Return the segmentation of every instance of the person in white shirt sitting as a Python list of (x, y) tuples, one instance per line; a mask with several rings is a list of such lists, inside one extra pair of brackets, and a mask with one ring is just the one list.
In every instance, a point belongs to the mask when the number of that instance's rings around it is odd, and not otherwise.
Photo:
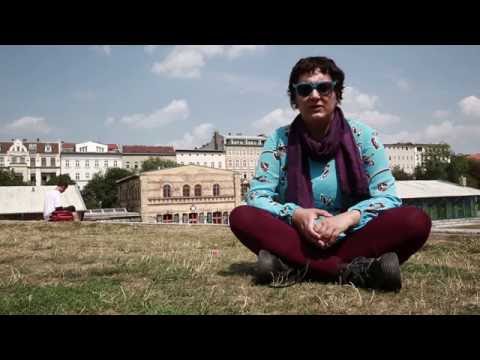
[(52, 214), (57, 211), (70, 212), (74, 221), (80, 221), (80, 217), (76, 210), (74, 206), (62, 207), (61, 204), (61, 199), (60, 195), (68, 188), (68, 183), (64, 179), (60, 179), (57, 183), (57, 187), (53, 190), (47, 192), (45, 197), (44, 206), (44, 210), (43, 214), (46, 221), (53, 221)]

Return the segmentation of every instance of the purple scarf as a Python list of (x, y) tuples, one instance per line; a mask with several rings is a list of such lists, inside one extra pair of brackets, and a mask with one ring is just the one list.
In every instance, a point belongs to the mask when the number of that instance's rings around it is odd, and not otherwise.
[(310, 137), (300, 114), (297, 116), (290, 127), (287, 152), (288, 160), (287, 174), (288, 186), (286, 194), (286, 200), (297, 204), (304, 208), (314, 208), (314, 203), (308, 158), (316, 161), (327, 162), (335, 157), (336, 169), (344, 201), (342, 205), (345, 210), (351, 203), (365, 199), (369, 196), (368, 180), (363, 167), (362, 160), (351, 130), (340, 108), (336, 107), (333, 117), (328, 130), (323, 139), (319, 142)]

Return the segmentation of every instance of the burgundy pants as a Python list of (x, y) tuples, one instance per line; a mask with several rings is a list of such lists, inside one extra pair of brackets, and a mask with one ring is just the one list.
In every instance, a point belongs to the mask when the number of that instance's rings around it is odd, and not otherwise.
[(250, 206), (241, 206), (234, 209), (230, 216), (230, 223), (231, 229), (238, 239), (249, 249), (256, 254), (262, 249), (268, 250), (290, 264), (300, 266), (309, 264), (310, 273), (314, 278), (333, 279), (337, 277), (340, 264), (349, 263), (355, 258), (361, 256), (370, 258), (380, 256), (387, 252), (396, 252), (401, 264), (421, 248), (428, 238), (431, 227), (431, 218), (422, 210), (412, 206), (399, 207), (383, 211), (358, 231), (348, 235), (336, 244), (327, 249), (320, 249), (301, 237), (299, 233), (294, 227), (275, 217), (266, 211)]

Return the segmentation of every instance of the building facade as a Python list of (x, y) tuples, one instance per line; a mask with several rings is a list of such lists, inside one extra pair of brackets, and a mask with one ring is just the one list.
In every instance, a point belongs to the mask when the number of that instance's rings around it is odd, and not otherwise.
[(117, 145), (113, 144), (103, 144), (91, 142), (77, 144), (63, 143), (61, 153), (61, 166), (60, 170), (61, 174), (68, 174), (73, 181), (75, 181), (81, 191), (85, 186), (93, 177), (97, 173), (104, 173), (109, 168), (122, 168), (122, 156)]
[(201, 224), (227, 224), (231, 211), (241, 203), (240, 187), (240, 175), (232, 171), (193, 165), (187, 165), (178, 167), (145, 172), (122, 179), (117, 182), (119, 195), (120, 206), (128, 209), (126, 210), (140, 213), (143, 222), (158, 223)]
[(163, 146), (154, 146), (132, 145), (123, 145), (121, 150), (122, 152), (122, 163), (124, 168), (136, 171), (140, 171), (142, 167), (143, 162), (151, 158), (155, 158), (176, 162), (176, 156), (175, 151), (173, 147)]
[(222, 169), (226, 169), (225, 162), (225, 152), (221, 150), (196, 149), (192, 150), (180, 150), (176, 149), (176, 160), (177, 164), (182, 165), (194, 165), (213, 168)]
[(60, 142), (42, 142), (38, 139), (35, 141), (30, 141), (17, 139), (10, 142), (0, 142), (0, 169), (13, 170), (23, 181), (32, 185), (39, 186), (45, 184), (51, 177), (60, 175)]
[(450, 162), (450, 148), (448, 144), (424, 144), (402, 143), (396, 143), (394, 144), (385, 144), (384, 146), (386, 150), (391, 169), (397, 166), (405, 172), (409, 174), (414, 174), (416, 166), (425, 166), (426, 161), (434, 157), (446, 162)]

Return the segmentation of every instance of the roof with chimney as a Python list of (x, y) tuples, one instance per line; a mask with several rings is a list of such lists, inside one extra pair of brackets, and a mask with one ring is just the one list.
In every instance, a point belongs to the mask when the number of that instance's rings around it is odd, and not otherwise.
[(175, 151), (173, 147), (169, 146), (155, 146), (133, 145), (123, 145), (123, 154), (145, 154), (168, 155), (175, 155)]
[[(42, 153), (49, 154), (59, 154), (59, 144), (56, 142), (48, 142), (22, 141), (22, 145), (24, 145), (27, 149), (30, 154), (36, 154), (34, 153), (44, 154)], [(14, 144), (13, 140), (9, 142), (0, 142), (0, 154), (6, 154), (10, 148)], [(51, 151), (45, 151), (46, 145), (50, 146)]]

